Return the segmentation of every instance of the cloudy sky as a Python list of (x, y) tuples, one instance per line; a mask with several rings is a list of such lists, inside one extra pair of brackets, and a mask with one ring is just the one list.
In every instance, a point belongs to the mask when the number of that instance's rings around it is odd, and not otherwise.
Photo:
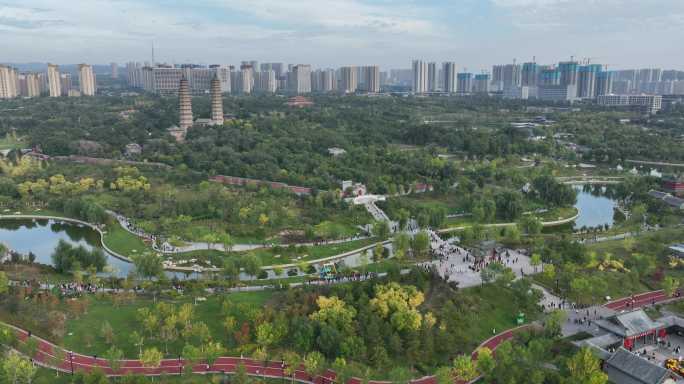
[(576, 57), (591, 57), (593, 62), (608, 64), (612, 68), (644, 67), (651, 66), (684, 69), (684, 0), (185, 0), (0, 0), (0, 62), (106, 63), (150, 60), (150, 46), (154, 42), (157, 62), (237, 63), (241, 60), (278, 61), (289, 63), (309, 63), (317, 67), (356, 64), (378, 64), (385, 68), (409, 67), (413, 58), (440, 61), (448, 60), (457, 62), (459, 69), (478, 71), (497, 63), (530, 61), (534, 55), (541, 64)]

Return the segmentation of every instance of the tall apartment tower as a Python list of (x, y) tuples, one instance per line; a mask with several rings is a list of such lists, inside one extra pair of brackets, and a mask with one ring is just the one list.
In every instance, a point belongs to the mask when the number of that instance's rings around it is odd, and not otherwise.
[(456, 77), (457, 72), (456, 68), (456, 64), (453, 62), (444, 62), (442, 66), (443, 77), (443, 81), (442, 90), (448, 93), (455, 93), (457, 84)]
[(417, 94), (422, 94), (428, 92), (428, 66), (425, 61), (419, 60), (414, 60), (412, 64), (413, 77), (412, 86), (413, 92)]
[(48, 68), (47, 72), (48, 76), (48, 80), (49, 96), (52, 97), (58, 97), (62, 95), (61, 86), (61, 82), (59, 70), (58, 66), (53, 64), (48, 63)]
[(28, 73), (23, 75), (23, 80), (21, 86), (21, 95), (25, 97), (31, 98), (40, 96), (41, 91), (40, 80), (37, 73)]
[(370, 93), (376, 93), (380, 92), (380, 73), (379, 66), (367, 66), (363, 72), (365, 76), (364, 85), (365, 83), (365, 90)]
[(294, 86), (293, 91), (299, 94), (311, 93), (311, 65), (297, 64), (299, 65), (294, 66), (292, 72), (294, 76), (293, 85)]
[(111, 64), (110, 62), (111, 70), (111, 75), (112, 79), (118, 79), (118, 64), (114, 62), (112, 62)]
[(598, 64), (591, 64), (579, 67), (577, 84), (578, 82), (578, 97), (586, 99), (592, 99), (596, 97), (597, 93), (597, 85), (598, 75), (602, 70), (602, 66)]
[(521, 66), (517, 64), (508, 64), (503, 66), (503, 90), (510, 89), (510, 88), (519, 87), (521, 84)]
[(340, 67), (340, 91), (344, 93), (352, 93), (356, 92), (358, 86), (357, 71), (355, 66)]
[(221, 81), (216, 73), (214, 77), (211, 81), (211, 88), (210, 92), (211, 96), (211, 116), (212, 124), (217, 125), (223, 125), (224, 121), (223, 114), (223, 105), (221, 85)]
[(527, 62), (522, 65), (521, 81), (521, 85), (524, 86), (534, 87), (537, 86), (537, 82), (539, 75), (539, 66), (534, 62)]
[(311, 76), (312, 80), (312, 90), (319, 92), (330, 92), (336, 90), (335, 71), (332, 69), (320, 69), (313, 72)]
[(503, 74), (504, 66), (502, 65), (493, 65), (492, 70), (492, 87), (494, 91), (502, 91), (503, 89)]
[(13, 98), (19, 96), (19, 88), (20, 88), (18, 76), (16, 69), (4, 65), (0, 65), (0, 99), (6, 99)]
[(79, 86), (81, 95), (86, 96), (94, 96), (96, 87), (95, 86), (95, 76), (91, 65), (83, 64), (79, 64)]
[(193, 121), (191, 99), (188, 79), (184, 76), (180, 80), (178, 95), (179, 95), (179, 128), (185, 131), (193, 125)]
[(437, 64), (434, 62), (429, 62), (428, 64), (427, 87), (428, 92), (436, 92), (438, 89), (438, 77)]
[(277, 89), (277, 79), (274, 70), (270, 69), (268, 70), (264, 70), (256, 73), (255, 82), (255, 86), (260, 92), (271, 93), (275, 93)]
[(467, 94), (472, 92), (472, 77), (473, 77), (472, 73), (457, 73), (457, 92), (461, 94)]
[(253, 69), (251, 65), (247, 64), (243, 64), (240, 68), (240, 72), (239, 74), (237, 91), (242, 94), (249, 94), (251, 93), (254, 81), (253, 76)]
[(62, 73), (59, 75), (60, 81), (61, 95), (64, 96), (69, 96), (69, 93), (72, 89), (72, 77), (70, 73)]
[(570, 61), (566, 62), (560, 62), (558, 66), (558, 70), (560, 73), (560, 85), (566, 86), (571, 85), (577, 85), (578, 72), (579, 64), (574, 61)]
[(597, 80), (597, 89), (596, 94), (597, 96), (606, 95), (613, 93), (613, 72), (607, 71), (603, 71), (598, 73)]
[(473, 92), (476, 93), (486, 94), (489, 93), (490, 79), (489, 74), (477, 74), (474, 76), (473, 87)]

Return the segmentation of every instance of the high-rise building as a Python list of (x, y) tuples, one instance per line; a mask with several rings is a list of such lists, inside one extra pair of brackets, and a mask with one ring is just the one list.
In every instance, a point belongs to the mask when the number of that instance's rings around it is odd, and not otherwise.
[(428, 64), (427, 87), (428, 92), (436, 92), (438, 89), (438, 79), (437, 66), (435, 62), (429, 62)]
[(184, 76), (180, 79), (178, 92), (179, 98), (179, 128), (185, 131), (193, 125), (192, 105), (191, 101), (191, 97), (189, 85), (189, 81)]
[(37, 73), (25, 73), (19, 75), (19, 92), (21, 96), (29, 98), (40, 96), (41, 91), (40, 80)]
[(489, 74), (478, 74), (474, 76), (473, 87), (473, 92), (476, 93), (485, 93), (483, 94), (489, 93), (490, 79)]
[(492, 68), (492, 89), (496, 92), (503, 91), (504, 85), (503, 79), (504, 77), (503, 73), (504, 73), (504, 65), (494, 65)]
[(64, 96), (80, 96), (80, 91), (78, 91), (78, 94), (70, 93), (72, 89), (73, 84), (72, 77), (71, 73), (62, 73), (58, 76), (60, 76), (60, 81), (61, 95)]
[(442, 65), (443, 83), (442, 87), (442, 91), (448, 93), (455, 93), (457, 88), (456, 87), (457, 83), (456, 82), (456, 72), (457, 74), (456, 65), (454, 62), (444, 62)]
[(277, 89), (277, 82), (274, 70), (271, 69), (258, 72), (255, 75), (255, 87), (259, 92), (270, 93), (275, 93)]
[(547, 68), (543, 68), (540, 72), (538, 85), (542, 86), (553, 86), (560, 85), (561, 77), (561, 72), (555, 68), (551, 67)]
[(457, 92), (461, 94), (467, 94), (472, 92), (472, 81), (473, 73), (457, 73)]
[(294, 77), (293, 82), (293, 87), (292, 91), (298, 94), (303, 94), (311, 92), (311, 66), (309, 65), (299, 64), (294, 66), (291, 73)]
[(376, 93), (380, 92), (380, 75), (379, 66), (365, 66), (363, 71), (364, 77), (364, 90), (370, 93)]
[(16, 69), (5, 65), (0, 65), (0, 99), (5, 99), (14, 98), (19, 96), (19, 83), (18, 74)]
[(412, 89), (414, 93), (418, 94), (422, 94), (428, 92), (428, 66), (425, 61), (419, 60), (414, 60), (412, 64), (413, 76)]
[(578, 97), (585, 99), (592, 99), (596, 97), (597, 91), (598, 74), (602, 71), (602, 66), (599, 64), (590, 64), (588, 65), (580, 66), (578, 72)]
[(243, 94), (250, 94), (252, 90), (253, 84), (253, 69), (251, 65), (247, 64), (242, 64), (240, 69), (237, 92)]
[(79, 64), (79, 88), (82, 96), (95, 96), (96, 85), (95, 76), (91, 65), (83, 64)]
[(560, 62), (558, 65), (558, 69), (560, 73), (560, 85), (566, 86), (569, 85), (577, 85), (578, 71), (579, 64), (574, 61), (570, 61), (566, 62)]
[(111, 75), (112, 79), (118, 79), (118, 64), (114, 62), (112, 62), (111, 64), (110, 62), (111, 70)]
[(358, 81), (357, 76), (358, 72), (355, 66), (346, 66), (340, 68), (340, 83), (339, 90), (344, 93), (353, 93), (357, 91), (358, 85)]
[(332, 69), (320, 69), (312, 72), (312, 90), (316, 92), (330, 92), (335, 90), (336, 88), (335, 71)]
[(223, 125), (224, 121), (223, 116), (223, 103), (221, 85), (221, 81), (216, 73), (211, 82), (211, 116), (212, 124), (217, 125)]
[(613, 72), (607, 71), (603, 71), (598, 73), (597, 78), (597, 89), (596, 94), (597, 96), (611, 94), (613, 91)]
[(536, 87), (539, 75), (539, 66), (534, 62), (527, 62), (522, 64), (521, 81), (521, 85), (523, 86)]
[(214, 64), (209, 66), (210, 70), (214, 72), (214, 75), (219, 79), (220, 89), (222, 93), (231, 93), (231, 85), (230, 70), (228, 67), (218, 64)]
[(58, 97), (62, 95), (61, 86), (61, 82), (59, 70), (59, 67), (56, 65), (48, 63), (48, 68), (47, 72), (48, 76), (49, 92), (49, 97)]
[(521, 66), (517, 64), (508, 64), (503, 66), (503, 74), (502, 72), (503, 77), (502, 82), (503, 80), (503, 90), (509, 88), (516, 87), (520, 86), (521, 82)]
[(142, 68), (140, 63), (132, 62), (127, 62), (126, 67), (127, 81), (129, 86), (135, 88), (142, 88)]

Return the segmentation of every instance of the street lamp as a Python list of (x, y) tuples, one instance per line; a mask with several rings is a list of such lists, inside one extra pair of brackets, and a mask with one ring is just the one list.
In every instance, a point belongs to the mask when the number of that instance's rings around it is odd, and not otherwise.
[(71, 351), (69, 351), (70, 364), (71, 370), (71, 375), (75, 374), (74, 373), (73, 358), (73, 352)]
[(182, 371), (183, 367), (181, 359), (181, 355), (179, 353), (178, 357), (179, 369), (179, 375), (182, 375)]

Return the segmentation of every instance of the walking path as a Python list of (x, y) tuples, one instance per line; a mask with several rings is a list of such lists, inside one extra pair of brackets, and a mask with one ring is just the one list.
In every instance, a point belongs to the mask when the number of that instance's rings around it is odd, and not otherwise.
[[(157, 237), (153, 235), (149, 234), (138, 228), (126, 217), (113, 211), (107, 210), (107, 213), (116, 219), (120, 226), (128, 232), (134, 235), (152, 242), (153, 249), (159, 252), (167, 254), (182, 253), (210, 249), (224, 252), (229, 251), (239, 252), (242, 251), (247, 251), (264, 248), (269, 248), (275, 245), (270, 243), (256, 244), (246, 243), (227, 245), (222, 243), (194, 242), (183, 241), (186, 245), (176, 247), (164, 242), (161, 246), (157, 244)], [(315, 242), (293, 243), (293, 245), (300, 246), (311, 246), (340, 244), (358, 240), (369, 239), (369, 236), (354, 236), (348, 238)]]
[[(32, 360), (39, 365), (64, 372), (83, 371), (88, 372), (96, 368), (100, 369), (109, 376), (125, 375), (131, 373), (152, 376), (164, 374), (181, 374), (184, 368), (191, 363), (181, 358), (177, 359), (163, 359), (158, 367), (144, 367), (140, 360), (120, 360), (121, 368), (115, 371), (110, 368), (109, 363), (106, 359), (82, 355), (62, 348), (34, 335), (29, 336), (28, 332), (19, 328), (4, 324), (16, 332), (20, 343), (26, 343), (29, 337), (35, 339), (38, 343), (37, 353)], [(290, 377), (285, 374), (285, 366), (280, 362), (262, 362), (240, 357), (219, 357), (211, 366), (205, 363), (192, 365), (192, 371), (196, 373), (234, 373), (239, 363), (244, 365), (248, 375), (275, 378), (281, 378)], [(609, 302), (600, 307), (608, 311), (615, 311), (628, 308), (633, 309), (662, 302), (681, 299), (680, 297), (670, 298), (660, 290), (643, 293)], [(533, 325), (529, 324), (524, 326), (513, 328), (502, 332), (481, 343), (470, 357), (477, 360), (477, 351), (481, 348), (486, 347), (493, 351), (502, 343), (513, 338), (516, 333)], [(335, 373), (329, 369), (319, 376), (313, 377), (307, 373), (300, 366), (292, 379), (301, 383), (318, 384), (335, 381)], [(433, 376), (427, 376), (410, 382), (412, 384), (437, 384), (437, 379)], [(58, 348), (64, 352), (61, 359), (55, 358), (55, 352)], [(363, 381), (359, 379), (352, 379), (349, 383), (357, 384)], [(547, 292), (551, 301), (559, 299)], [(370, 383), (380, 384), (384, 382), (372, 381)]]

